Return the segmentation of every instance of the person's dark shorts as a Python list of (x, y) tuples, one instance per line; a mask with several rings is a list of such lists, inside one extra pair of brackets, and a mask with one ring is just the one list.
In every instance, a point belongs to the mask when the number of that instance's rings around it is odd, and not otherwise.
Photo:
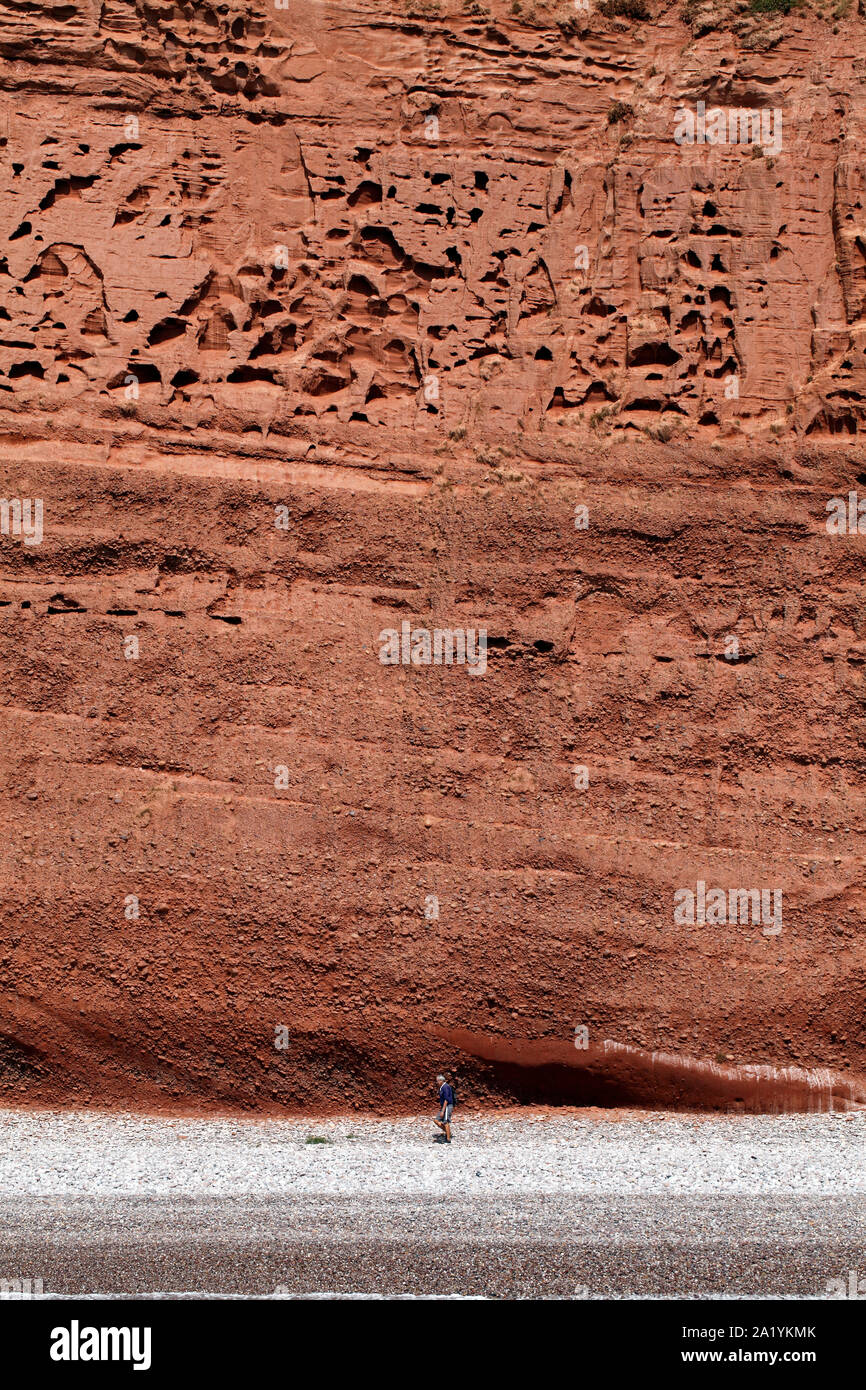
[(444, 1124), (450, 1124), (453, 1108), (453, 1104), (449, 1104), (444, 1107), (443, 1120)]

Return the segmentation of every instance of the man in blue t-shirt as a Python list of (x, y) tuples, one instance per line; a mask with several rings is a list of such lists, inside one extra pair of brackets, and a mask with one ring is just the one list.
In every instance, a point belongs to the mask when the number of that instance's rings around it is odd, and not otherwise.
[(434, 1119), (434, 1123), (443, 1131), (446, 1143), (451, 1143), (451, 1127), (450, 1123), (454, 1104), (454, 1091), (443, 1075), (438, 1075), (436, 1079), (439, 1086), (440, 1111), (438, 1117)]

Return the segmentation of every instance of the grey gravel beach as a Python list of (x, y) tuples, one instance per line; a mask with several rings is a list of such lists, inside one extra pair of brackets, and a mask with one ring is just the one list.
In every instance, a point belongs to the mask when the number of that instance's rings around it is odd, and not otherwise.
[(564, 1110), (461, 1114), (452, 1146), (435, 1143), (429, 1119), (252, 1120), (148, 1117), (96, 1112), (0, 1111), (0, 1279), (40, 1278), (46, 1296), (177, 1295), (305, 1296), (648, 1297), (826, 1297), (828, 1281), (866, 1272), (866, 1115), (714, 1116)]

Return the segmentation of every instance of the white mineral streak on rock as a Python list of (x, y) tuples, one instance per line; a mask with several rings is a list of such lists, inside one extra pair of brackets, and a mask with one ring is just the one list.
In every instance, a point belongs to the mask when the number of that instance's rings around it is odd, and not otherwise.
[(767, 1064), (724, 1065), (689, 1056), (659, 1051), (646, 1051), (631, 1045), (607, 1039), (602, 1044), (605, 1053), (631, 1057), (653, 1070), (666, 1068), (695, 1078), (725, 1083), (750, 1082), (756, 1086), (762, 1107), (774, 1113), (787, 1113), (805, 1110), (825, 1112), (866, 1103), (866, 1093), (858, 1083), (828, 1068), (807, 1069), (794, 1066), (780, 1067)]

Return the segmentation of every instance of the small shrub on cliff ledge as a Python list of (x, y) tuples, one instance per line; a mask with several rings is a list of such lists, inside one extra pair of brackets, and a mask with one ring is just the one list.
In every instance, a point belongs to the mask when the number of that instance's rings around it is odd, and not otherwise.
[[(761, 24), (759, 16), (784, 16), (801, 7), (805, 0), (685, 0), (681, 12), (682, 19), (691, 29), (696, 37), (718, 30), (730, 30), (739, 35), (745, 47), (749, 49), (761, 49), (767, 46), (767, 27)], [(783, 35), (772, 29), (771, 43), (777, 42)]]
[(621, 101), (615, 101), (611, 106), (608, 112), (608, 124), (615, 124), (631, 118), (634, 114), (633, 107), (629, 103)]
[(614, 406), (603, 406), (598, 410), (593, 412), (590, 417), (589, 424), (591, 429), (596, 430), (616, 412)]
[(598, 7), (600, 12), (607, 18), (615, 18), (619, 17), (637, 20), (646, 20), (650, 18), (650, 12), (644, 0), (602, 0)]

